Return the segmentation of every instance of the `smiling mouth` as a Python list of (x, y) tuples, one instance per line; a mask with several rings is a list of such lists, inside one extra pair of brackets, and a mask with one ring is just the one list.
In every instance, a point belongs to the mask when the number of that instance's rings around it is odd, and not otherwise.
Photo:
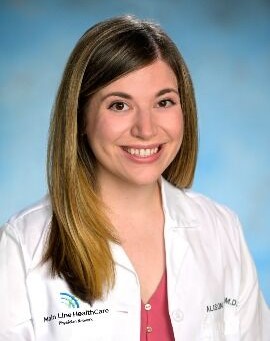
[(161, 148), (161, 146), (153, 148), (134, 148), (124, 147), (123, 149), (128, 153), (131, 155), (144, 158), (151, 156), (157, 153)]

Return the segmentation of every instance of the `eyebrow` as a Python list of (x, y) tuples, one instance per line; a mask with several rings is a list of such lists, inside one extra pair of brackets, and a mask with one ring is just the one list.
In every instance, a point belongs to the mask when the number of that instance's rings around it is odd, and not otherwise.
[[(120, 97), (126, 99), (132, 99), (132, 96), (127, 93), (123, 92), (112, 92), (105, 95), (101, 98), (101, 101), (103, 101), (107, 98), (113, 96)], [(157, 93), (156, 93), (155, 97), (159, 97), (165, 94), (173, 92), (174, 93), (178, 95), (179, 95), (179, 91), (177, 89), (173, 88), (166, 88), (161, 90)]]
[(179, 95), (179, 93), (178, 89), (172, 88), (167, 88), (160, 90), (156, 95), (156, 97), (162, 96), (162, 95), (173, 92), (178, 95)]

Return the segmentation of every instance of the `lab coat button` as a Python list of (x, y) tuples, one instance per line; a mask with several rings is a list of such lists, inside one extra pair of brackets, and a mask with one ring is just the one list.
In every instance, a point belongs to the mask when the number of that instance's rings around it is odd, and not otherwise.
[(147, 326), (146, 329), (147, 333), (151, 333), (152, 331), (152, 327), (151, 326)]
[(151, 304), (147, 303), (149, 304), (145, 304), (145, 310), (149, 311), (150, 309), (151, 311)]
[(183, 312), (180, 310), (178, 309), (174, 311), (173, 310), (172, 315), (173, 319), (177, 322), (179, 322), (183, 320), (184, 316)]

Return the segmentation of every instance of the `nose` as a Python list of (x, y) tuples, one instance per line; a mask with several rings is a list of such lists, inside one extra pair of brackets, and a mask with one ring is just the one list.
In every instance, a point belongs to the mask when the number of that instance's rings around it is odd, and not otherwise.
[(153, 113), (151, 113), (151, 110), (144, 110), (142, 111), (138, 111), (136, 114), (134, 122), (131, 130), (131, 134), (135, 137), (139, 138), (143, 140), (148, 140), (150, 139), (157, 134), (157, 125), (153, 116)]

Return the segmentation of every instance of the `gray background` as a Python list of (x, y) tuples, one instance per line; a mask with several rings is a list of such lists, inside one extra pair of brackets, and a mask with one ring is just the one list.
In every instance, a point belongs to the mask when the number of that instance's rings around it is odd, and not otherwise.
[(270, 236), (269, 230), (270, 212), (269, 202), (270, 166), (269, 148), (270, 144), (270, 64), (270, 4), (268, 0), (222, 0), (188, 0), (184, 1), (168, 0), (149, 0), (95, 1), (85, 0), (27, 1), (0, 1), (0, 63), (1, 67), (0, 80), (0, 225), (15, 212), (38, 199), (46, 193), (45, 161), (47, 133), (51, 108), (65, 62), (75, 43), (87, 28), (98, 21), (114, 15), (129, 13), (158, 21), (174, 40), (184, 55), (192, 75), (196, 91), (200, 126), (200, 152), (195, 182), (193, 188), (230, 207), (238, 213), (242, 222), (246, 238), (257, 267), (261, 286), (267, 300), (270, 305)]

